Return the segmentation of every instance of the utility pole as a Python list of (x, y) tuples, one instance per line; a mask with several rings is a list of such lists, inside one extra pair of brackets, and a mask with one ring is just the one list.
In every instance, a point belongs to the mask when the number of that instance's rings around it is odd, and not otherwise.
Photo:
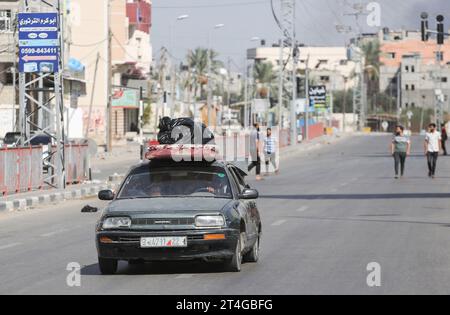
[(442, 46), (444, 43), (444, 15), (437, 15), (437, 31), (438, 55), (435, 61), (438, 63), (439, 73), (439, 86), (440, 94), (437, 99), (437, 105), (436, 122), (438, 130), (441, 130), (442, 125), (444, 117), (444, 94), (442, 89), (443, 83), (442, 85), (443, 64), (444, 60), (442, 50)]
[(245, 130), (247, 130), (249, 126), (249, 98), (248, 85), (249, 81), (248, 76), (249, 78), (248, 62), (248, 58), (247, 53), (246, 51), (245, 62), (245, 80), (244, 85), (245, 83), (244, 90), (244, 99), (245, 97), (244, 103), (245, 101), (244, 108), (244, 126)]
[(307, 141), (309, 140), (309, 111), (311, 106), (310, 102), (309, 85), (310, 73), (309, 69), (309, 65), (310, 55), (308, 55), (306, 63), (305, 76), (305, 95), (306, 93), (305, 110), (304, 116), (305, 122), (305, 129), (304, 140)]
[[(298, 64), (299, 54), (297, 43), (293, 40), (292, 47), (292, 56), (293, 60), (292, 77), (293, 86), (292, 91), (292, 101), (290, 110), (291, 114), (291, 119), (290, 117), (291, 123), (291, 146), (296, 146), (298, 141), (297, 122), (296, 102), (297, 100), (297, 87), (296, 83), (297, 79), (297, 68)], [(295, 39), (295, 32), (294, 37)], [(295, 11), (294, 14), (295, 16)]]
[(439, 70), (438, 81), (438, 88), (435, 92), (436, 96), (435, 107), (435, 116), (436, 124), (440, 130), (444, 117), (444, 98), (442, 88), (442, 80), (443, 64), (444, 60), (442, 50), (442, 46), (445, 40), (445, 36), (450, 36), (450, 34), (445, 32), (444, 21), (444, 15), (438, 15), (436, 19), (437, 21), (437, 31), (432, 31), (428, 29), (428, 13), (424, 12), (421, 15), (421, 21), (422, 41), (425, 42), (429, 41), (430, 34), (436, 34), (438, 49), (437, 55), (435, 59), (436, 66)]
[[(35, 26), (41, 29), (49, 36), (56, 38), (51, 49), (52, 55), (57, 61), (52, 64), (53, 68), (50, 72), (42, 72), (42, 69), (27, 70), (24, 63), (22, 64), (25, 60), (22, 54), (22, 49), (28, 49), (26, 42), (19, 42), (19, 56), (20, 60), (19, 69), (19, 129), (21, 133), (21, 139), (20, 144), (28, 147), (35, 136), (31, 134), (31, 128), (36, 129), (52, 138), (56, 145), (56, 151), (48, 157), (49, 167), (48, 177), (44, 178), (44, 183), (60, 189), (64, 189), (66, 184), (65, 173), (65, 154), (66, 136), (64, 118), (65, 109), (63, 96), (64, 90), (62, 73), (64, 68), (64, 16), (61, 5), (61, 1), (56, 1), (55, 4), (51, 4), (46, 1), (23, 1), (20, 5), (20, 11), (18, 20), (33, 18), (38, 20), (43, 14), (52, 15), (49, 19), (49, 23), (45, 25)], [(32, 110), (33, 106), (43, 109), (51, 118), (42, 125), (36, 124), (33, 119), (34, 113)], [(35, 98), (35, 93), (39, 94), (44, 92), (54, 95), (48, 99), (45, 103), (41, 97)], [(50, 87), (36, 86), (37, 82), (46, 79), (54, 86)], [(21, 29), (21, 24), (19, 23), (19, 34), (25, 31)]]
[[(281, 17), (279, 21), (279, 26), (281, 30), (279, 65), (279, 84), (278, 107), (279, 115), (278, 120), (279, 128), (282, 129), (283, 118), (282, 113), (284, 105), (284, 88), (289, 85), (288, 79), (289, 75), (288, 63), (284, 61), (285, 49), (293, 49), (295, 42), (295, 14), (296, 4), (295, 0), (280, 0), (281, 4)], [(292, 82), (292, 88), (296, 90), (296, 82)], [(291, 126), (293, 126), (293, 122), (291, 120)], [(295, 63), (292, 61), (293, 67)], [(291, 56), (289, 59), (293, 59)]]
[(112, 118), (113, 114), (112, 103), (112, 42), (111, 19), (111, 1), (107, 0), (107, 39), (108, 37), (107, 46), (107, 60), (106, 64), (107, 70), (107, 116), (106, 123), (107, 121), (106, 136), (106, 152), (112, 152)]
[(359, 22), (360, 17), (368, 15), (364, 11), (364, 5), (363, 1), (361, 1), (353, 5), (355, 12), (344, 14), (347, 16), (354, 16), (357, 30), (357, 33), (355, 37), (355, 42), (353, 45), (352, 58), (356, 65), (357, 80), (356, 86), (354, 90), (353, 97), (353, 113), (354, 121), (358, 120), (357, 121), (357, 129), (361, 131), (365, 127), (366, 121), (367, 107), (367, 103), (366, 98), (367, 94), (365, 90), (366, 86), (365, 82), (364, 69), (364, 64), (365, 62), (361, 46), (362, 28)]

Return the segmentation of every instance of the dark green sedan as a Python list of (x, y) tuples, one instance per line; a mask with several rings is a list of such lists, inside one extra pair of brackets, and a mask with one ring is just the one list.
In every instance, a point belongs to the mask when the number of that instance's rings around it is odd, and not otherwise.
[(132, 264), (140, 262), (165, 261), (183, 261), (198, 260), (223, 263), (225, 270), (239, 272), (243, 262), (258, 262), (262, 228), (261, 218), (257, 206), (258, 192), (250, 187), (245, 181), (246, 173), (233, 164), (225, 162), (176, 162), (163, 160), (152, 160), (139, 165), (132, 169), (116, 193), (108, 190), (99, 192), (99, 199), (112, 201), (104, 211), (96, 229), (96, 239), (100, 269), (103, 274), (116, 274), (119, 260), (126, 261)]

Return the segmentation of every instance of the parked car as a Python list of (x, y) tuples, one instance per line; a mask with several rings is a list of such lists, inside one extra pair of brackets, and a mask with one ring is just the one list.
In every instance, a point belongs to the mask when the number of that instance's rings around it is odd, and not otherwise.
[(118, 261), (128, 261), (131, 265), (137, 262), (201, 260), (207, 262), (216, 261), (222, 262), (227, 271), (240, 272), (243, 261), (258, 262), (262, 228), (262, 224), (256, 201), (259, 193), (250, 187), (244, 180), (246, 173), (233, 164), (219, 161), (183, 162), (177, 163), (169, 159), (147, 161), (133, 168), (126, 177), (116, 194), (109, 190), (99, 192), (99, 199), (111, 202), (104, 211), (97, 225), (96, 234), (96, 241), (100, 271), (104, 274), (113, 274), (117, 271)]

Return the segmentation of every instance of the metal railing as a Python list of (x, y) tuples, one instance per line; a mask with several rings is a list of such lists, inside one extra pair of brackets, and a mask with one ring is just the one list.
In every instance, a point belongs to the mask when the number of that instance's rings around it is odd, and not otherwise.
[[(73, 145), (65, 145), (64, 150), (65, 159), (65, 163), (64, 167), (65, 171), (66, 184), (77, 184), (89, 179), (89, 171), (90, 167), (89, 150), (88, 145)], [(51, 148), (50, 158), (49, 160), (50, 164), (55, 166), (60, 162), (57, 158), (58, 155), (56, 154), (57, 150), (56, 145)], [(48, 178), (54, 178), (54, 174), (48, 174), (51, 176)], [(54, 183), (53, 179), (49, 184), (52, 186)], [(54, 168), (50, 168), (49, 171), (50, 171)]]
[(15, 193), (28, 191), (42, 188), (44, 183), (43, 176), (43, 165), (42, 160), (43, 150), (41, 146), (36, 147), (16, 148), (0, 148), (0, 193), (4, 196), (10, 193)]

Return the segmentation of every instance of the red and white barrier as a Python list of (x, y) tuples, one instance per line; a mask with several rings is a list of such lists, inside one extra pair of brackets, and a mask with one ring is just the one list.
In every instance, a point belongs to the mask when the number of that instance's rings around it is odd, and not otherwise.
[(42, 149), (41, 145), (36, 147), (14, 148), (0, 148), (0, 193), (5, 196), (10, 193), (15, 193), (28, 191), (42, 188), (44, 179), (43, 178)]

